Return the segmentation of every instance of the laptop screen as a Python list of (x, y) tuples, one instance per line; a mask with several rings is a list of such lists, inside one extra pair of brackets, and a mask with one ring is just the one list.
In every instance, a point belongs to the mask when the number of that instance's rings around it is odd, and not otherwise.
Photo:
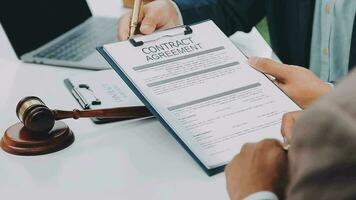
[(83, 22), (91, 16), (90, 10), (85, 0), (0, 0), (0, 21), (18, 57), (43, 45)]

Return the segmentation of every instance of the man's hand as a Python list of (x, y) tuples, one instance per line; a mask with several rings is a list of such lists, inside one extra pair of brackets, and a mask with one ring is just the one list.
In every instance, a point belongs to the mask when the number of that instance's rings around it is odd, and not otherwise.
[[(142, 12), (140, 18), (141, 24), (139, 28), (140, 33), (145, 34), (150, 34), (156, 30), (165, 29), (171, 28), (179, 25), (179, 17), (176, 9), (173, 4), (172, 0), (156, 0), (143, 6)], [(127, 40), (129, 36), (130, 22), (131, 13), (128, 13), (120, 17), (118, 24), (118, 36), (117, 36), (119, 40)]]
[(297, 104), (303, 108), (305, 108), (308, 106), (320, 97), (330, 91), (331, 87), (327, 84), (321, 80), (311, 71), (302, 67), (290, 65), (282, 64), (269, 59), (253, 57), (249, 59), (249, 64), (256, 69), (266, 74), (268, 74), (276, 78), (275, 81), (280, 88), (294, 100)]
[(268, 140), (264, 140), (256, 144), (246, 144), (242, 147), (241, 151), (230, 163), (225, 169), (227, 184), (227, 189), (231, 200), (240, 200), (256, 192), (265, 191), (269, 191), (275, 193), (278, 197), (283, 197), (286, 184), (287, 174), (287, 155), (279, 141), (270, 139)]
[(283, 115), (282, 121), (281, 132), (286, 144), (290, 144), (292, 136), (292, 131), (294, 127), (294, 125), (297, 119), (302, 112), (303, 111), (293, 111), (295, 112), (290, 112)]

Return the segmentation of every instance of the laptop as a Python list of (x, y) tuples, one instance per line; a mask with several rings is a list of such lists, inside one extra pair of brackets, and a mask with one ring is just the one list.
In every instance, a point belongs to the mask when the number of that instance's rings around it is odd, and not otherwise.
[(0, 3), (0, 22), (18, 58), (25, 62), (61, 66), (90, 69), (97, 70), (110, 68), (106, 61), (96, 52), (95, 48), (104, 44), (116, 41), (117, 23), (117, 19), (105, 17), (93, 17), (86, 0), (2, 0)]

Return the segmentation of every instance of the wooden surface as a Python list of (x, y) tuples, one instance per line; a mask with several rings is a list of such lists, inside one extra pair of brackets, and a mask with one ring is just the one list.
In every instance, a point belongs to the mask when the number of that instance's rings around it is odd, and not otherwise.
[(11, 154), (18, 155), (29, 156), (46, 154), (55, 152), (63, 149), (71, 145), (74, 141), (74, 137), (73, 133), (65, 123), (61, 122), (56, 122), (52, 130), (48, 134), (30, 132), (24, 127), (22, 123), (17, 123), (13, 125), (6, 130), (2, 139), (1, 140), (0, 145), (3, 150)]

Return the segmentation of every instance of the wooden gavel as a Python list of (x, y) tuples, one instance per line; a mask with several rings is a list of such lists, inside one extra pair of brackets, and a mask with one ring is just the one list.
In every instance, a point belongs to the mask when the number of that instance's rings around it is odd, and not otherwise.
[(74, 142), (75, 138), (74, 133), (64, 122), (56, 120), (71, 118), (75, 119), (93, 117), (100, 118), (107, 118), (130, 119), (152, 116), (148, 109), (142, 106), (132, 107), (127, 107), (107, 109), (91, 110), (76, 110), (71, 111), (51, 110), (44, 104), (42, 100), (37, 97), (30, 96), (21, 99), (16, 108), (16, 113), (20, 121), (7, 129), (0, 141), (0, 147), (5, 151), (11, 154), (31, 156), (45, 154), (55, 152), (63, 149), (69, 146)]
[(84, 118), (96, 117), (97, 118), (114, 118), (131, 119), (152, 116), (152, 115), (147, 108), (143, 106), (129, 107), (115, 108), (109, 109), (87, 110), (81, 110), (75, 109), (72, 111), (52, 110), (48, 108), (40, 98), (32, 96), (23, 98), (17, 105), (16, 110), (17, 116), (19, 119), (29, 131), (37, 133), (48, 133), (54, 126), (56, 120), (66, 119), (71, 118), (75, 119)]

